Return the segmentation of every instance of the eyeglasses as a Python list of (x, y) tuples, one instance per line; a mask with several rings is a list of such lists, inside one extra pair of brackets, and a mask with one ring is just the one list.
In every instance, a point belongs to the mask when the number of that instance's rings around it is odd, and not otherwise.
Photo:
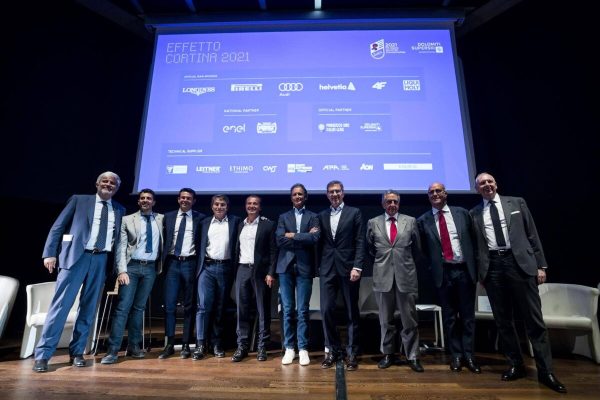
[(442, 189), (431, 189), (433, 190), (429, 190), (428, 193), (430, 195), (443, 193), (445, 191)]

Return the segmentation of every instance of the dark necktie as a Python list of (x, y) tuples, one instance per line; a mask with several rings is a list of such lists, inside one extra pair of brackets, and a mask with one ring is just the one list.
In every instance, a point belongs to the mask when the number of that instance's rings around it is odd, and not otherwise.
[(144, 216), (146, 220), (146, 245), (145, 252), (148, 253), (152, 253), (153, 247), (153, 237), (151, 219), (151, 215), (144, 215)]
[(181, 219), (179, 227), (175, 245), (174, 254), (176, 256), (180, 256), (181, 254), (184, 236), (185, 233), (187, 214), (183, 213), (181, 215)]
[(448, 229), (444, 214), (444, 211), (440, 210), (438, 213), (439, 229), (443, 255), (444, 259), (449, 261), (453, 260), (453, 252), (452, 248)]
[(495, 204), (495, 201), (491, 200), (489, 203), (490, 205), (489, 209), (492, 222), (498, 247), (506, 247), (506, 242), (503, 233), (499, 216), (498, 210)]
[(108, 224), (108, 206), (107, 201), (101, 201), (102, 207), (100, 218), (99, 228), (96, 242), (94, 248), (101, 251), (105, 249), (106, 243)]
[(397, 231), (396, 220), (394, 217), (390, 217), (389, 219), (390, 223), (390, 243), (393, 244), (397, 235)]

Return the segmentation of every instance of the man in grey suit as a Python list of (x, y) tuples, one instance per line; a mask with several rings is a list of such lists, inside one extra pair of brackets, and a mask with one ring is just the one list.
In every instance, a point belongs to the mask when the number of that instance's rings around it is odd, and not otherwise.
[(93, 322), (106, 276), (106, 271), (109, 254), (118, 243), (121, 221), (125, 208), (111, 199), (121, 185), (120, 177), (111, 171), (103, 172), (97, 179), (96, 184), (97, 191), (95, 195), (72, 195), (50, 230), (43, 252), (43, 261), (45, 267), (51, 274), (58, 264), (59, 270), (56, 283), (56, 290), (47, 315), (42, 335), (35, 350), (35, 362), (32, 370), (39, 372), (48, 372), (48, 361), (56, 349), (69, 312), (81, 287), (78, 313), (69, 350), (71, 365), (78, 367), (86, 367), (86, 361), (83, 356), (90, 328)]
[(475, 179), (476, 190), (481, 194), (484, 201), (470, 211), (473, 220), (477, 249), (476, 255), (479, 269), (479, 279), (484, 285), (488, 294), (503, 351), (511, 367), (503, 373), (501, 379), (505, 381), (511, 381), (524, 377), (526, 373), (519, 343), (514, 324), (514, 315), (517, 311), (524, 319), (528, 335), (533, 347), (539, 382), (558, 392), (566, 393), (566, 387), (553, 375), (551, 349), (541, 309), (541, 302), (537, 285), (545, 282), (547, 265), (539, 236), (532, 216), (524, 199), (517, 197), (500, 196), (497, 192), (497, 185), (493, 176), (487, 173), (481, 173)]
[(471, 217), (466, 209), (447, 205), (447, 191), (443, 184), (437, 182), (431, 184), (428, 189), (428, 198), (433, 208), (419, 217), (417, 221), (422, 240), (423, 254), (431, 271), (441, 304), (444, 327), (448, 337), (448, 346), (451, 356), (450, 369), (458, 373), (462, 368), (462, 361), (472, 373), (481, 373), (481, 369), (476, 363), (473, 357), (475, 320), (474, 307), (477, 276), (473, 242)]
[(138, 201), (139, 211), (123, 217), (120, 233), (120, 239), (116, 257), (119, 287), (118, 296), (118, 304), (114, 311), (110, 336), (108, 340), (108, 353), (101, 359), (101, 364), (112, 364), (117, 362), (126, 323), (128, 322), (128, 343), (126, 355), (136, 358), (144, 358), (145, 354), (141, 348), (143, 319), (145, 307), (156, 277), (162, 271), (163, 225), (163, 215), (152, 212), (155, 203), (154, 192), (150, 189), (142, 189), (139, 193)]
[(420, 238), (415, 218), (403, 214), (399, 214), (400, 194), (393, 190), (387, 190), (382, 197), (382, 203), (385, 213), (368, 221), (366, 238), (368, 251), (374, 257), (373, 272), (373, 288), (379, 309), (379, 315), (381, 330), (381, 344), (380, 349), (384, 356), (377, 366), (382, 369), (387, 368), (396, 363), (395, 348), (396, 327), (394, 323), (394, 310), (399, 309), (402, 326), (401, 336), (409, 366), (414, 372), (423, 372), (424, 370), (419, 360), (419, 339), (416, 304), (418, 289), (416, 262), (420, 256)]

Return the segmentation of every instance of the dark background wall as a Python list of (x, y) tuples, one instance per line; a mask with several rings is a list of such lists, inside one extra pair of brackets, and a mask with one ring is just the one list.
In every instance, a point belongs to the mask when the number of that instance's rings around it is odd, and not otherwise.
[[(1, 119), (3, 180), (0, 185), (0, 203), (5, 215), (0, 226), (4, 259), (0, 263), (0, 274), (19, 278), (21, 286), (6, 335), (21, 336), (24, 322), (26, 285), (53, 279), (42, 266), (41, 253), (48, 230), (71, 193), (94, 193), (94, 182), (100, 171), (113, 170), (124, 180), (116, 199), (126, 205), (129, 213), (136, 210), (135, 196), (131, 196), (139, 132), (153, 45), (73, 3), (40, 2), (33, 14), (25, 2), (16, 15), (26, 15), (17, 28), (3, 34)], [(597, 286), (600, 281), (600, 269), (595, 252), (594, 202), (598, 197), (598, 166), (597, 113), (591, 108), (596, 94), (598, 65), (591, 64), (596, 45), (591, 16), (583, 10), (565, 8), (550, 2), (525, 1), (456, 41), (463, 62), (477, 170), (491, 172), (498, 181), (500, 194), (525, 196), (534, 215), (549, 264), (549, 281)], [(366, 219), (382, 212), (377, 195), (346, 195), (346, 203), (361, 207)], [(417, 217), (429, 208), (424, 189), (423, 195), (403, 195), (401, 212)], [(274, 219), (289, 207), (288, 196), (271, 196), (263, 198), (264, 214)], [(480, 199), (478, 195), (450, 195), (450, 203), (471, 209)], [(162, 212), (177, 208), (175, 196), (158, 196), (157, 211)], [(426, 272), (420, 274), (422, 303), (432, 299), (431, 285)], [(309, 198), (309, 207), (318, 211), (328, 205), (325, 195), (314, 195)], [(243, 196), (232, 196), (232, 213), (243, 215)], [(209, 214), (209, 196), (199, 196), (195, 209)]]

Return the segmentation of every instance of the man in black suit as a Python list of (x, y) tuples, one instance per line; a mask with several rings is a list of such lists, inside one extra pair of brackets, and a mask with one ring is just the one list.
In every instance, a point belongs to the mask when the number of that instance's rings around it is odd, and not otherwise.
[(275, 222), (261, 216), (261, 198), (255, 195), (247, 196), (245, 207), (248, 216), (238, 227), (238, 243), (235, 261), (238, 262), (235, 284), (237, 315), (237, 343), (238, 347), (232, 357), (232, 362), (239, 362), (248, 355), (249, 343), (252, 327), (250, 315), (250, 305), (255, 297), (258, 319), (258, 340), (257, 361), (267, 361), (266, 347), (270, 338), (271, 306), (271, 288), (274, 280), (277, 251), (275, 240)]
[(472, 373), (482, 373), (474, 358), (474, 332), (475, 324), (474, 307), (477, 276), (473, 242), (471, 217), (466, 209), (447, 205), (447, 193), (444, 185), (436, 182), (431, 184), (428, 189), (428, 197), (433, 209), (421, 215), (417, 221), (422, 240), (423, 253), (432, 274), (441, 304), (444, 327), (448, 337), (448, 346), (451, 356), (450, 369), (458, 373), (462, 368), (462, 361)]
[(566, 387), (553, 375), (551, 348), (541, 309), (541, 302), (537, 285), (545, 282), (547, 265), (539, 236), (532, 216), (524, 199), (517, 197), (500, 196), (497, 192), (497, 185), (493, 176), (487, 173), (480, 173), (475, 180), (477, 190), (484, 200), (470, 211), (473, 220), (477, 249), (476, 255), (479, 269), (479, 279), (484, 285), (488, 294), (503, 350), (511, 367), (502, 374), (502, 380), (509, 381), (521, 378), (526, 375), (518, 338), (515, 330), (514, 319), (515, 312), (519, 313), (525, 321), (527, 332), (533, 348), (539, 382), (558, 392), (566, 393)]
[(322, 368), (332, 368), (341, 355), (341, 344), (339, 335), (336, 329), (335, 312), (337, 295), (340, 290), (344, 300), (348, 331), (348, 343), (346, 349), (346, 369), (351, 371), (358, 369), (358, 360), (357, 356), (359, 342), (358, 338), (359, 320), (358, 298), (360, 281), (364, 260), (365, 240), (364, 223), (360, 209), (344, 205), (344, 190), (342, 182), (336, 180), (327, 183), (327, 197), (330, 202), (331, 206), (319, 214), (321, 230), (320, 255), (321, 253), (320, 274), (321, 313), (325, 338), (325, 345), (328, 351), (324, 360), (321, 364)]
[[(201, 238), (198, 264), (196, 274), (197, 282), (198, 304), (196, 316), (196, 348), (192, 356), (193, 360), (200, 360), (204, 358), (207, 352), (207, 341), (211, 340), (215, 357), (220, 358), (225, 357), (225, 352), (222, 346), (222, 315), (225, 303), (230, 293), (235, 271), (235, 267), (233, 263), (237, 246), (237, 230), (240, 220), (238, 216), (228, 215), (229, 197), (220, 194), (212, 196), (211, 205), (213, 216), (204, 220), (201, 224), (200, 232)], [(210, 335), (208, 327), (212, 327)]]
[(189, 344), (192, 338), (195, 284), (195, 274), (200, 244), (199, 225), (205, 215), (191, 209), (195, 203), (195, 190), (188, 188), (182, 188), (179, 192), (178, 199), (179, 209), (165, 214), (164, 223), (166, 231), (163, 254), (164, 261), (163, 265), (166, 270), (164, 291), (165, 311), (165, 334), (167, 341), (164, 349), (159, 355), (159, 359), (165, 359), (174, 353), (174, 341), (177, 303), (180, 290), (183, 294), (184, 316), (181, 358), (190, 358), (191, 352)]

